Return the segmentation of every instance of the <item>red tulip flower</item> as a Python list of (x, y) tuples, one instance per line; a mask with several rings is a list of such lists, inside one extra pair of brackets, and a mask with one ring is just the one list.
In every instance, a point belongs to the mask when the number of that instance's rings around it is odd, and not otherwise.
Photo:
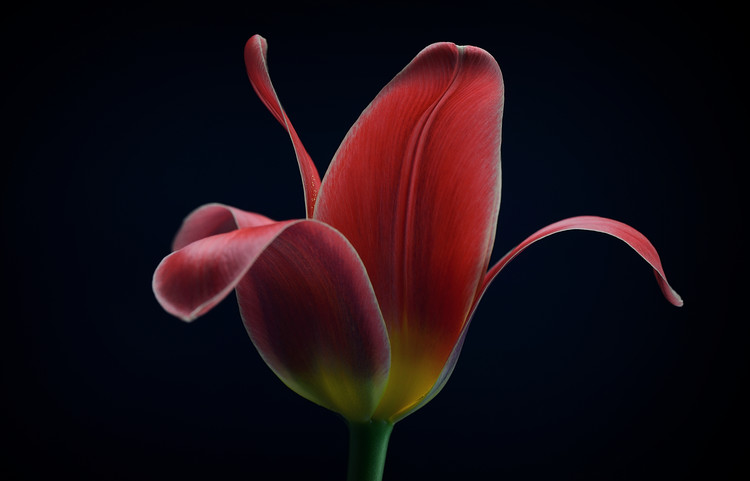
[(436, 395), (452, 373), (475, 308), (492, 280), (509, 261), (534, 242), (555, 233), (575, 229), (607, 233), (624, 241), (651, 265), (663, 294), (674, 306), (683, 304), (667, 282), (656, 250), (642, 234), (623, 223), (599, 217), (573, 217), (548, 226), (531, 235), (493, 266), (489, 266), (500, 203), (501, 177), (500, 146), (504, 91), (501, 71), (491, 55), (477, 47), (440, 43), (427, 47), (376, 96), (345, 137), (322, 180), (279, 101), (268, 74), (265, 38), (255, 35), (245, 45), (245, 59), (249, 78), (260, 99), (289, 133), (298, 160), (306, 203), (307, 218), (278, 222), (261, 215), (218, 204), (204, 205), (187, 216), (174, 241), (173, 252), (158, 265), (152, 284), (157, 299), (168, 312), (188, 322), (205, 314), (235, 289), (245, 328), (263, 359), (285, 384), (307, 399), (343, 415), (351, 427), (350, 479), (380, 479), (389, 434), (394, 423), (418, 409)]

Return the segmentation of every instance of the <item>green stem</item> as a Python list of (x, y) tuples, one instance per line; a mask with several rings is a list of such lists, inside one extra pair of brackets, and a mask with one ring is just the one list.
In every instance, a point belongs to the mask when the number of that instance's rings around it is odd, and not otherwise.
[(388, 443), (394, 424), (384, 421), (369, 421), (367, 422), (349, 422), (350, 443), (347, 481), (381, 481), (383, 474)]

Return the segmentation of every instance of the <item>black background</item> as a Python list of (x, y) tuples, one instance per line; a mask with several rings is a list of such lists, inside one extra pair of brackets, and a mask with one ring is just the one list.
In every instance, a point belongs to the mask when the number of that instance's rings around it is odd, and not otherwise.
[(494, 259), (538, 228), (564, 217), (590, 213), (620, 219), (645, 233), (659, 250), (670, 281), (686, 302), (675, 309), (661, 297), (648, 266), (628, 247), (611, 237), (588, 233), (564, 233), (528, 249), (501, 274), (482, 301), (454, 375), (438, 398), (394, 428), (384, 479), (614, 479), (743, 479), (748, 474), (747, 399), (741, 392), (748, 362), (748, 333), (739, 283), (745, 268), (740, 159), (746, 160), (747, 110), (740, 71), (747, 58), (741, 15), (715, 2), (709, 7), (629, 3), (615, 7), (536, 2), (487, 6), (462, 2), (316, 4), (232, 5), (43, 4), (31, 2), (2, 14), (3, 79), (2, 271), (3, 283), (2, 343), (2, 472), (6, 479), (218, 479), (345, 479), (347, 440), (343, 421), (288, 390), (265, 366), (248, 339), (232, 299), (189, 326), (163, 312), (151, 294), (150, 279), (185, 214), (202, 203), (217, 201), (285, 220), (305, 214), (299, 176), (288, 137), (255, 96), (246, 78), (241, 51), (247, 38), (258, 32), (268, 39), (271, 76), (285, 108), (322, 174), (348, 128), (382, 87), (425, 46), (438, 40), (481, 46), (499, 60), (506, 82), (503, 152), (503, 196)]

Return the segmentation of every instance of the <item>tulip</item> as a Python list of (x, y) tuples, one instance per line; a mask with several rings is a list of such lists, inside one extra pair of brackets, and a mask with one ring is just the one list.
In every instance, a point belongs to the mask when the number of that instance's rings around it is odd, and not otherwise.
[(166, 311), (188, 322), (205, 314), (235, 289), (242, 319), (251, 339), (264, 361), (288, 387), (307, 399), (342, 415), (350, 426), (349, 480), (381, 480), (387, 444), (393, 424), (420, 408), (441, 390), (454, 368), (473, 313), (490, 283), (506, 264), (529, 245), (552, 234), (573, 229), (605, 233), (623, 240), (651, 265), (664, 296), (675, 306), (683, 302), (668, 284), (658, 254), (649, 241), (634, 228), (610, 219), (588, 216), (565, 219), (537, 231), (490, 268), (489, 263), (496, 230), (501, 188), (500, 147), (504, 91), (501, 71), (492, 56), (480, 48), (443, 43), (428, 46), (378, 94), (349, 131), (335, 155), (323, 181), (277, 97), (267, 70), (265, 38), (255, 35), (246, 43), (245, 58), (249, 79), (258, 96), (290, 135), (299, 166), (305, 197), (306, 219), (280, 221), (220, 204), (204, 205), (187, 216), (173, 242), (173, 252), (160, 263), (152, 279), (155, 296)]

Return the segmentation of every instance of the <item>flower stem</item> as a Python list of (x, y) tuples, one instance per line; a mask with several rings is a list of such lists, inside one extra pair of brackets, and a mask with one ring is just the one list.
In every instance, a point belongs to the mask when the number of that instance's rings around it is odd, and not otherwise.
[(394, 424), (384, 421), (371, 421), (364, 422), (349, 422), (350, 443), (349, 448), (348, 474), (347, 481), (381, 481), (383, 474), (388, 443)]

